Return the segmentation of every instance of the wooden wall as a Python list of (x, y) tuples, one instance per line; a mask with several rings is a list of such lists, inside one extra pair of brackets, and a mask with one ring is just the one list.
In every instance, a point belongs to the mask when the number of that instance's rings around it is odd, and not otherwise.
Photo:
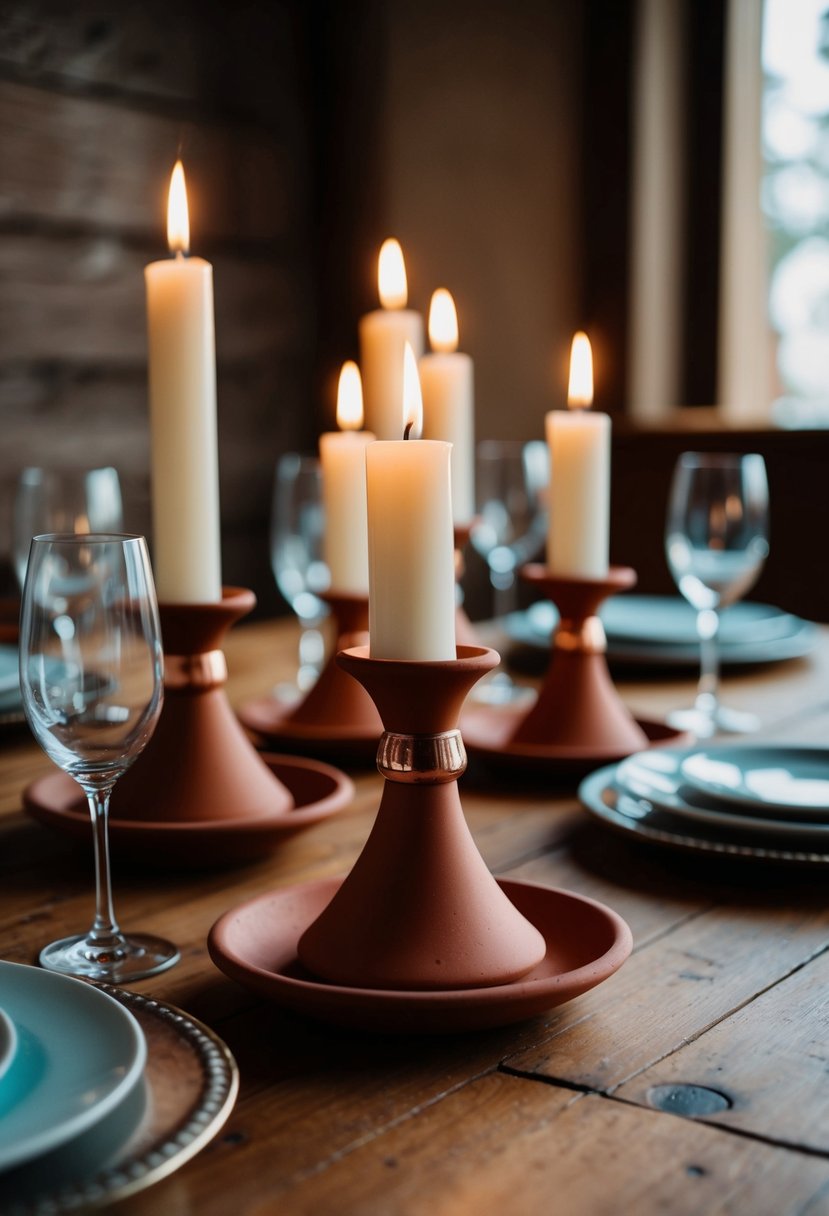
[(147, 532), (150, 527), (143, 265), (165, 253), (165, 198), (170, 169), (180, 148), (184, 156), (190, 196), (193, 250), (213, 261), (215, 275), (224, 580), (253, 585), (270, 611), (278, 602), (269, 568), (267, 526), (273, 465), (280, 450), (311, 447), (316, 429), (312, 393), (315, 329), (309, 208), (312, 189), (303, 23), (291, 3), (109, 2), (90, 0), (6, 0), (0, 8), (0, 550), (8, 551), (11, 491), (19, 469), (27, 464), (114, 464), (122, 475), (128, 529)]

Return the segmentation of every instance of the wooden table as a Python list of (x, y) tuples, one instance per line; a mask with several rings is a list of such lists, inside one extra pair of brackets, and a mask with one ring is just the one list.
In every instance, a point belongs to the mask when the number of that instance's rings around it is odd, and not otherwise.
[[(779, 1216), (829, 1212), (829, 1035), (825, 1000), (829, 978), (829, 918), (825, 876), (804, 871), (741, 868), (631, 846), (588, 819), (571, 790), (540, 796), (465, 782), (464, 803), (476, 840), (493, 871), (578, 891), (608, 903), (628, 920), (636, 942), (633, 956), (611, 981), (543, 1018), (505, 1030), (426, 1040), (384, 1038), (338, 1031), (298, 1019), (252, 998), (213, 969), (204, 944), (209, 927), (226, 908), (278, 885), (346, 871), (365, 839), (378, 800), (379, 776), (361, 774), (354, 804), (343, 814), (287, 841), (276, 857), (245, 868), (197, 874), (116, 870), (116, 904), (123, 926), (172, 936), (182, 947), (182, 962), (167, 974), (135, 987), (181, 1006), (218, 1030), (237, 1057), (242, 1080), (239, 1102), (218, 1139), (180, 1172), (117, 1208), (129, 1216), (281, 1214), (538, 1214), (713, 1213)], [(22, 733), (4, 737), (1, 790), (3, 890), (0, 957), (31, 963), (43, 942), (87, 926), (91, 918), (92, 861), (80, 863), (61, 841), (21, 816), (20, 790), (49, 763)], [(761, 713), (766, 736), (824, 743), (829, 729), (829, 631), (811, 659), (760, 670), (726, 682), (729, 703)], [(240, 701), (288, 674), (295, 650), (293, 626), (265, 624), (238, 628), (227, 641), (231, 698)], [(652, 716), (691, 700), (692, 680), (624, 684), (628, 703)], [(691, 1119), (672, 1112), (690, 1091), (675, 1086), (698, 1086), (726, 1096), (726, 1108)], [(667, 1096), (667, 1111), (654, 1107), (660, 1093)]]

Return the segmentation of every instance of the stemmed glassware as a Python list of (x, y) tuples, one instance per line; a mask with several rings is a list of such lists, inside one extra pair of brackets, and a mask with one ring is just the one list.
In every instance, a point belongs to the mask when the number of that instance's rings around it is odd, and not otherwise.
[(31, 539), (36, 534), (59, 533), (120, 532), (123, 528), (121, 489), (117, 470), (111, 466), (91, 469), (26, 467), (19, 475), (15, 494), (13, 512), (13, 559), (19, 586), (23, 587)]
[(536, 555), (543, 542), (546, 531), (546, 497), (549, 469), (546, 445), (539, 440), (523, 444), (517, 441), (486, 440), (479, 443), (476, 450), (476, 518), (471, 531), (471, 540), (475, 549), (487, 562), (493, 594), (493, 615), (498, 619), (516, 608), (516, 573), (519, 567)]
[[(517, 601), (517, 569), (536, 555), (543, 544), (547, 525), (547, 495), (549, 475), (549, 461), (546, 444), (541, 441), (522, 443), (518, 441), (485, 440), (478, 444), (476, 450), (476, 516), (469, 536), (474, 548), (486, 560), (493, 594), (493, 615), (500, 619), (515, 609)], [(504, 703), (525, 699), (528, 690), (516, 686), (506, 671), (499, 669), (480, 682), (472, 694), (475, 700)]]
[(76, 780), (87, 796), (93, 827), (96, 881), (96, 913), (90, 932), (53, 942), (40, 952), (42, 966), (68, 974), (119, 983), (160, 972), (175, 963), (180, 955), (173, 944), (149, 935), (124, 936), (113, 911), (108, 843), (109, 798), (115, 783), (143, 750), (155, 727), (162, 705), (162, 651), (155, 591), (145, 541), (141, 536), (98, 534), (48, 534), (32, 539), (23, 593), (20, 640), (20, 678), (25, 714), (35, 736), (52, 761)]
[(694, 708), (674, 712), (667, 718), (672, 726), (690, 730), (700, 738), (709, 737), (717, 731), (742, 732), (758, 728), (757, 717), (725, 708), (719, 703), (719, 611), (740, 599), (756, 581), (768, 552), (768, 491), (764, 460), (759, 454), (685, 453), (680, 456), (674, 473), (666, 523), (666, 552), (668, 565), (679, 590), (696, 611), (701, 654), (701, 674)]
[(270, 539), (272, 569), (278, 588), (299, 619), (300, 633), (297, 676), (293, 686), (279, 688), (280, 697), (296, 697), (306, 692), (316, 681), (324, 660), (325, 644), (319, 627), (329, 611), (319, 596), (329, 586), (329, 570), (322, 557), (324, 522), (321, 469), (317, 458), (292, 452), (283, 455), (276, 464), (273, 492)]

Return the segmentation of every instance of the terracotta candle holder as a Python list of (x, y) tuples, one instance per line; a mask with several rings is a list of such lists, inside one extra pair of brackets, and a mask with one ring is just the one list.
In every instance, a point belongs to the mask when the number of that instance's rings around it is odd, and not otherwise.
[[(456, 641), (458, 645), (479, 646), (480, 642), (474, 628), (463, 606), (463, 602), (459, 600), (456, 609)], [(465, 563), (463, 555), (463, 549), (468, 542), (471, 532), (471, 524), (461, 525), (455, 524), (454, 531), (455, 571), (456, 583), (460, 585), (465, 569)]]
[(347, 726), (356, 732), (363, 731), (379, 737), (382, 732), (382, 724), (375, 705), (363, 687), (336, 662), (337, 653), (351, 646), (359, 645), (368, 640), (368, 597), (330, 591), (319, 596), (330, 606), (334, 620), (336, 643), (318, 679), (301, 702), (284, 717), (283, 723), (307, 726)]
[(549, 745), (579, 749), (594, 749), (597, 753), (613, 750), (626, 754), (648, 746), (648, 737), (619, 697), (609, 673), (606, 661), (606, 637), (597, 610), (602, 601), (614, 593), (629, 589), (636, 583), (636, 571), (627, 567), (611, 567), (605, 577), (594, 579), (558, 576), (542, 564), (528, 564), (521, 569), (521, 576), (559, 607), (560, 619), (553, 643), (551, 663), (536, 702), (512, 735), (512, 744)]
[(293, 797), (256, 752), (234, 714), (223, 691), (228, 669), (220, 645), (226, 629), (255, 606), (255, 595), (247, 589), (225, 587), (221, 602), (198, 604), (159, 604), (164, 651), (165, 700), (155, 732), (141, 755), (117, 783), (113, 796), (114, 819), (168, 822), (250, 819), (292, 809)]
[(472, 686), (499, 662), (498, 653), (484, 647), (459, 647), (457, 660), (426, 662), (371, 659), (367, 646), (346, 650), (338, 656), (339, 664), (366, 688), (377, 707), (385, 729), (376, 760), (385, 782), (377, 818), (362, 853), (326, 908), (299, 938), (298, 958), (315, 975), (331, 983), (374, 989), (411, 990), (464, 989), (506, 984), (527, 973), (545, 956), (545, 938), (511, 903), (488, 870), (473, 841), (463, 815), (456, 781), (466, 768), (466, 756), (457, 723), (463, 702)]

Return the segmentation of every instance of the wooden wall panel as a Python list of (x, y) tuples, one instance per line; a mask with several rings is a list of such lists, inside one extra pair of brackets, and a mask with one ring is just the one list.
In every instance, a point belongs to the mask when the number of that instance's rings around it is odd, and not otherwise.
[(45, 220), (84, 228), (99, 227), (151, 234), (159, 254), (166, 248), (165, 225), (166, 192), (171, 166), (182, 140), (185, 146), (194, 248), (198, 250), (217, 239), (238, 243), (288, 240), (293, 217), (298, 213), (297, 187), (287, 153), (270, 132), (240, 124), (186, 123), (176, 116), (138, 110), (123, 101), (71, 96), (9, 81), (0, 82), (0, 162), (5, 167), (0, 184), (0, 219), (28, 223)]
[(270, 611), (278, 605), (269, 568), (267, 538), (273, 465), (282, 450), (312, 448), (316, 429), (312, 377), (316, 325), (308, 199), (313, 195), (301, 7), (295, 3), (214, 5), (185, 0), (172, 6), (153, 0), (137, 6), (86, 0), (67, 6), (52, 0), (12, 0), (0, 9), (0, 415), (4, 438), (0, 456), (0, 556), (10, 547), (11, 499), (18, 470), (28, 464), (115, 464), (122, 476), (128, 528), (150, 530), (143, 266), (165, 254), (166, 188), (172, 163), (181, 147), (187, 168), (194, 251), (212, 260), (215, 279), (224, 568), (225, 580), (254, 585)]
[[(144, 246), (137, 248), (117, 235), (0, 234), (0, 325), (4, 354), (15, 359), (63, 359), (73, 362), (92, 360), (105, 364), (131, 363), (144, 366), (146, 358), (144, 266), (164, 253)], [(217, 355), (221, 361), (234, 362), (295, 350), (301, 342), (310, 311), (288, 268), (275, 258), (240, 257), (230, 252), (213, 256), (215, 294)]]

